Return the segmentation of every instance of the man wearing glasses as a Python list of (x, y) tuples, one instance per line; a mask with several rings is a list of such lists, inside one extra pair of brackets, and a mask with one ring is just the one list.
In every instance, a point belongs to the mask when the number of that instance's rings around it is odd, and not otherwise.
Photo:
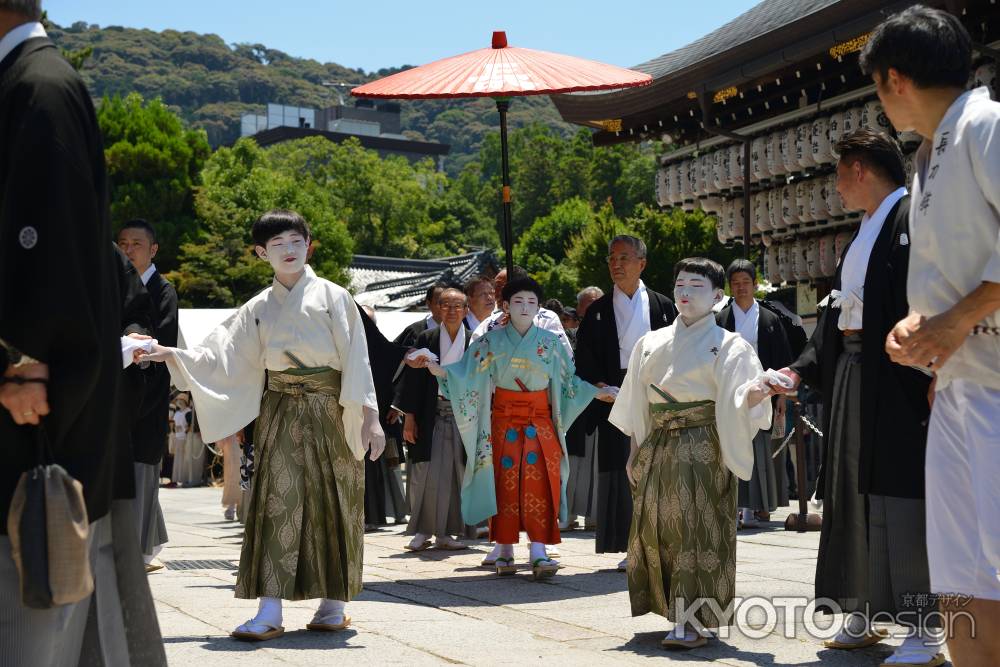
[[(577, 332), (576, 364), (579, 376), (598, 386), (621, 386), (632, 350), (638, 340), (647, 332), (665, 327), (672, 323), (677, 314), (674, 303), (666, 296), (647, 288), (640, 277), (646, 265), (647, 246), (641, 239), (627, 235), (618, 235), (609, 242), (608, 266), (615, 289), (609, 294), (605, 294), (590, 305)], [(632, 512), (632, 499), (625, 468), (630, 446), (629, 438), (607, 421), (611, 405), (603, 403), (592, 403), (585, 413), (587, 432), (597, 431), (597, 466), (596, 553), (621, 553), (626, 551)], [(619, 562), (619, 570), (625, 571), (626, 559)]]

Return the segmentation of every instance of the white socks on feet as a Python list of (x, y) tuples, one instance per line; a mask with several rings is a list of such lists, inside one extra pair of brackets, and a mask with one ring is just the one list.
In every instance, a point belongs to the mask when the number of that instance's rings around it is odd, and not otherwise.
[(314, 616), (313, 623), (322, 623), (332, 625), (339, 625), (343, 623), (345, 614), (346, 602), (338, 600), (328, 599), (323, 598)]
[(940, 652), (943, 641), (943, 636), (939, 631), (923, 630), (905, 639), (901, 645), (890, 657), (885, 660), (885, 664), (914, 664), (929, 663)]
[(541, 559), (549, 560), (549, 559), (546, 553), (545, 545), (540, 542), (531, 542), (529, 546), (529, 561), (533, 564), (536, 560)]
[(236, 629), (239, 631), (257, 633), (262, 633), (275, 628), (281, 627), (282, 623), (282, 602), (280, 598), (262, 597), (259, 601), (258, 612), (254, 618), (241, 625)]

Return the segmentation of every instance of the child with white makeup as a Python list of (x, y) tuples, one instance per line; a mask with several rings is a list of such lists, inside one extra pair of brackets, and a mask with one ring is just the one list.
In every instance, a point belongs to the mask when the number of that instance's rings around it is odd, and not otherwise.
[(736, 566), (736, 478), (750, 480), (753, 466), (752, 441), (758, 430), (771, 426), (770, 388), (761, 382), (762, 369), (753, 347), (738, 335), (717, 326), (711, 307), (723, 297), (724, 269), (716, 262), (703, 258), (688, 258), (675, 265), (674, 301), (681, 315), (670, 326), (644, 334), (633, 349), (624, 381), (608, 420), (631, 438), (631, 451), (626, 470), (633, 489), (633, 515), (629, 538), (627, 576), (633, 617), (654, 611), (676, 624), (661, 643), (667, 648), (694, 648), (706, 644), (709, 629), (731, 624)]
[(231, 632), (236, 639), (265, 640), (283, 635), (281, 600), (323, 599), (308, 629), (320, 631), (340, 630), (351, 624), (344, 607), (362, 588), (364, 455), (377, 459), (384, 447), (363, 322), (351, 295), (344, 288), (318, 277), (306, 263), (311, 236), (305, 220), (293, 211), (274, 210), (260, 216), (251, 229), (257, 255), (269, 262), (276, 273), (272, 285), (253, 297), (195, 348), (185, 350), (154, 345), (152, 353), (140, 359), (167, 362), (174, 385), (192, 394), (205, 441), (214, 442), (236, 432), (256, 418), (254, 477), (235, 592), (237, 598), (260, 599), (258, 614)]
[(461, 492), (464, 523), (474, 525), (489, 518), (490, 539), (498, 544), (500, 550), (495, 563), (498, 576), (515, 574), (513, 550), (521, 530), (527, 531), (532, 569), (535, 579), (552, 577), (560, 565), (546, 555), (545, 546), (560, 543), (559, 522), (567, 520), (566, 483), (569, 472), (564, 433), (592, 399), (611, 400), (617, 389), (595, 387), (576, 376), (573, 361), (556, 334), (539, 328), (533, 322), (542, 300), (542, 289), (531, 277), (508, 281), (501, 294), (510, 318), (508, 325), (491, 330), (468, 347), (462, 360), (444, 367), (429, 361), (426, 367), (439, 378), (441, 393), (451, 404), (468, 458)]

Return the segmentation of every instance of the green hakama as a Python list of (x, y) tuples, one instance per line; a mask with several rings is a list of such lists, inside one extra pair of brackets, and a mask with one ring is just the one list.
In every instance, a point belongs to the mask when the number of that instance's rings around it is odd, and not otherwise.
[(269, 371), (255, 432), (256, 464), (235, 593), (238, 598), (274, 597), (289, 600), (324, 598), (349, 601), (360, 592), (362, 585), (364, 518), (364, 461), (355, 457), (345, 439), (340, 398), (342, 373), (328, 368)]
[(684, 403), (651, 403), (649, 407), (653, 427), (639, 448), (632, 471), (638, 482), (633, 489), (633, 516), (629, 540), (627, 573), (632, 616), (653, 612), (677, 623), (679, 609), (693, 609), (703, 599), (693, 617), (708, 629), (731, 624), (736, 568), (736, 477), (723, 462), (713, 400)]

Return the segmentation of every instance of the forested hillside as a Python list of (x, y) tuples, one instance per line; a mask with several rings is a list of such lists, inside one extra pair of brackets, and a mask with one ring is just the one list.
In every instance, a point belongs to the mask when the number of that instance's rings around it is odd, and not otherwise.
[[(96, 98), (138, 92), (146, 99), (160, 97), (192, 127), (205, 129), (212, 147), (233, 143), (238, 136), (240, 115), (251, 111), (261, 113), (268, 101), (315, 108), (337, 103), (337, 93), (321, 84), (325, 81), (361, 83), (393, 73), (396, 69), (367, 72), (296, 57), (260, 44), (227, 45), (219, 36), (167, 30), (160, 32), (114, 26), (100, 27), (79, 22), (67, 27), (51, 26), (50, 34), (55, 42), (66, 50), (94, 49), (80, 71)], [(494, 103), (489, 100), (432, 100), (402, 102), (404, 132), (412, 138), (451, 144), (452, 152), (446, 163), (449, 173), (456, 174), (476, 156), (486, 133), (496, 130), (498, 121)], [(548, 98), (540, 96), (515, 100), (509, 115), (512, 128), (538, 122), (556, 129), (559, 135), (569, 136), (573, 128), (562, 122)]]

